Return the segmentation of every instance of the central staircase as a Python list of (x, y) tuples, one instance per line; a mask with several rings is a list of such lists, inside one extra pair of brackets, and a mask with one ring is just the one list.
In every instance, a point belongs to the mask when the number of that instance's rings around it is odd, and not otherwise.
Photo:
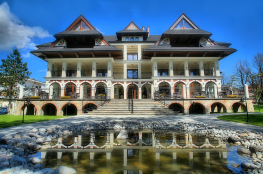
[[(178, 113), (167, 108), (150, 99), (134, 99), (133, 102), (133, 115), (178, 115)], [(87, 114), (96, 115), (132, 115), (131, 111), (129, 111), (129, 100), (127, 99), (115, 99), (113, 100), (112, 100), (108, 103), (102, 106), (97, 109), (87, 113)]]

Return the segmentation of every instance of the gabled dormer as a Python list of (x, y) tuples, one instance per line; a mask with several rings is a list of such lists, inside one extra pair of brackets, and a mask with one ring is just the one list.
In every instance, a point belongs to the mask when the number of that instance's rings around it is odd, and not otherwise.
[(143, 41), (147, 39), (149, 32), (147, 31), (145, 31), (140, 28), (132, 21), (127, 25), (127, 27), (123, 28), (125, 29), (118, 32), (116, 32), (116, 33), (118, 40), (123, 41), (131, 42), (138, 41)]
[(170, 45), (173, 47), (199, 47), (203, 45), (199, 43), (205, 41), (209, 42), (209, 37), (213, 34), (211, 33), (201, 29), (188, 17), (183, 13), (182, 13), (180, 17), (172, 24), (170, 28), (163, 33), (161, 39), (158, 43), (158, 45)]
[(107, 45), (107, 42), (103, 41), (103, 34), (96, 30), (94, 26), (82, 15), (81, 15), (64, 31), (56, 34), (53, 36), (57, 39), (53, 46), (63, 46), (69, 48), (91, 48), (95, 46), (96, 45)]

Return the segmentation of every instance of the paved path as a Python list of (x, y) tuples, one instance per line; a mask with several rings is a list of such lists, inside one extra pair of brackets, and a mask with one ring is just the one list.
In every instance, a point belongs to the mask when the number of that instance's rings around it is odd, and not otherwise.
[[(208, 114), (206, 115), (167, 115), (134, 115), (130, 116), (124, 115), (116, 115), (112, 116), (104, 115), (81, 115), (63, 118), (58, 119), (54, 120), (40, 122), (23, 125), (0, 129), (0, 137), (1, 137), (7, 134), (28, 130), (35, 128), (46, 127), (53, 127), (51, 126), (70, 124), (88, 122), (114, 121), (166, 121), (177, 122), (198, 123), (202, 123), (216, 125), (226, 126), (230, 127), (244, 130), (244, 129), (252, 131), (263, 132), (263, 127), (239, 123), (224, 121), (217, 119), (218, 116), (223, 115), (230, 115), (228, 114)], [(254, 114), (258, 114), (260, 113), (256, 113)]]

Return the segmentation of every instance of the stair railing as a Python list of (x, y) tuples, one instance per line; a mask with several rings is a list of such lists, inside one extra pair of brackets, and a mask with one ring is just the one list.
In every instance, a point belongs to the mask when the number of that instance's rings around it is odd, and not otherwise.
[(132, 115), (133, 113), (133, 96), (134, 98), (133, 94), (133, 90), (132, 93), (131, 98), (129, 98), (128, 108), (130, 112), (131, 110)]

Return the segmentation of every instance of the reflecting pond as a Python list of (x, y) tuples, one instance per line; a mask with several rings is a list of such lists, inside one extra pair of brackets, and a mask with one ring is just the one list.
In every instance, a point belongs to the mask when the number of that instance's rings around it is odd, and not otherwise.
[(61, 165), (71, 167), (76, 169), (78, 173), (93, 173), (106, 174), (110, 173), (123, 174), (147, 174), (170, 173), (204, 174), (211, 173), (239, 173), (242, 171), (241, 167), (237, 168), (230, 166), (235, 163), (239, 163), (251, 160), (249, 156), (239, 156), (236, 151), (240, 146), (231, 146), (218, 138), (205, 136), (200, 134), (194, 134), (182, 132), (162, 131), (127, 131), (128, 138), (119, 140), (117, 138), (119, 131), (104, 131), (96, 132), (83, 132), (65, 137), (61, 137), (50, 142), (49, 146), (41, 151), (41, 168), (55, 168)]

